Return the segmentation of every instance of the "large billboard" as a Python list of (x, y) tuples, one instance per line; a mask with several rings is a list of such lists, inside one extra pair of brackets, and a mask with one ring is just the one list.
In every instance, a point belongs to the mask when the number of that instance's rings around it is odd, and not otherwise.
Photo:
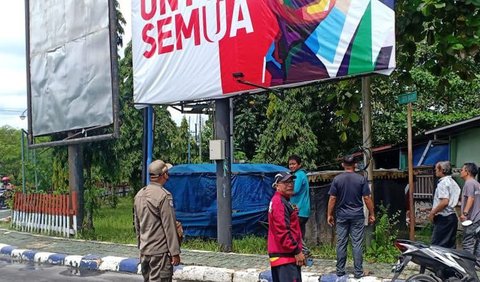
[(388, 74), (395, 68), (395, 17), (393, 0), (227, 0), (132, 0), (132, 31), (134, 82), (134, 101), (138, 104), (162, 104), (219, 98), (248, 91), (255, 91), (255, 87), (239, 83), (237, 79), (241, 76), (243, 80), (266, 87), (290, 87), (317, 81), (346, 77), (376, 72)]
[(114, 106), (117, 95), (113, 95), (116, 79), (113, 74), (116, 63), (116, 37), (111, 28), (111, 3), (107, 0), (26, 0), (28, 64), (29, 130), (31, 135), (38, 136), (54, 133), (78, 130), (86, 130), (90, 128), (106, 126), (112, 124), (114, 120)]

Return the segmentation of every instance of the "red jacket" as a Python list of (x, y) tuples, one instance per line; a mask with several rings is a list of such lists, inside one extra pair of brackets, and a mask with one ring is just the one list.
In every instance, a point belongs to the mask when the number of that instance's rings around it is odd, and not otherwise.
[(269, 224), (268, 235), (268, 253), (271, 259), (270, 260), (272, 266), (295, 262), (294, 256), (302, 251), (302, 238), (298, 214), (298, 209), (293, 207), (291, 203), (277, 191), (272, 198), (269, 208), (268, 219)]

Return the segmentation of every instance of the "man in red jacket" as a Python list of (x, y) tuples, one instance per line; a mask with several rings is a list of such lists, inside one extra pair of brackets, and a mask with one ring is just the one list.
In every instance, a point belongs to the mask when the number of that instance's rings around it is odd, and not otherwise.
[(305, 265), (305, 257), (302, 251), (302, 237), (298, 214), (298, 208), (290, 203), (290, 199), (294, 191), (293, 181), (295, 177), (288, 172), (281, 172), (275, 176), (275, 180), (272, 186), (277, 190), (270, 203), (269, 208), (268, 220), (269, 224), (268, 237), (268, 253), (269, 253), (273, 282), (301, 282), (301, 266)]

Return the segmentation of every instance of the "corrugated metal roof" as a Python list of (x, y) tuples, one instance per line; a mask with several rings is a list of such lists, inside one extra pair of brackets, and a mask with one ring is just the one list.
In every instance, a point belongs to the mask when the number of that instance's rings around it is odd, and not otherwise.
[(480, 126), (480, 116), (478, 116), (473, 118), (455, 123), (445, 126), (436, 128), (425, 132), (425, 135), (436, 134), (443, 132), (447, 133), (450, 132), (455, 131), (466, 128)]

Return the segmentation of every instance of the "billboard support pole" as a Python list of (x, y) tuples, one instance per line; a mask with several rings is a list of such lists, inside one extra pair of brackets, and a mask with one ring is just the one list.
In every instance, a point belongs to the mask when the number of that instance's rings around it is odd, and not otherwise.
[[(78, 210), (76, 215), (77, 219), (77, 230), (82, 230), (84, 215), (84, 189), (83, 166), (83, 154), (82, 145), (78, 144), (68, 145), (68, 155), (69, 177), (69, 189), (72, 195), (75, 193), (77, 194), (76, 203)], [(68, 136), (73, 135), (71, 131)]]
[(153, 107), (150, 105), (144, 108), (144, 125), (143, 156), (143, 164), (144, 164), (142, 173), (143, 175), (143, 182), (144, 186), (148, 185), (150, 181), (148, 170), (148, 165), (152, 162), (153, 150)]
[(215, 102), (215, 135), (217, 140), (224, 140), (224, 145), (225, 159), (216, 161), (216, 169), (217, 205), (217, 238), (220, 249), (220, 251), (227, 252), (232, 252), (232, 212), (231, 189), (231, 164), (230, 131), (230, 106), (229, 99), (217, 99)]
[(146, 106), (142, 111), (143, 117), (143, 126), (142, 147), (142, 185), (145, 186), (147, 185), (147, 180), (148, 176), (147, 169), (147, 143), (148, 145), (147, 131), (148, 125), (147, 127), (147, 122), (148, 114)]

